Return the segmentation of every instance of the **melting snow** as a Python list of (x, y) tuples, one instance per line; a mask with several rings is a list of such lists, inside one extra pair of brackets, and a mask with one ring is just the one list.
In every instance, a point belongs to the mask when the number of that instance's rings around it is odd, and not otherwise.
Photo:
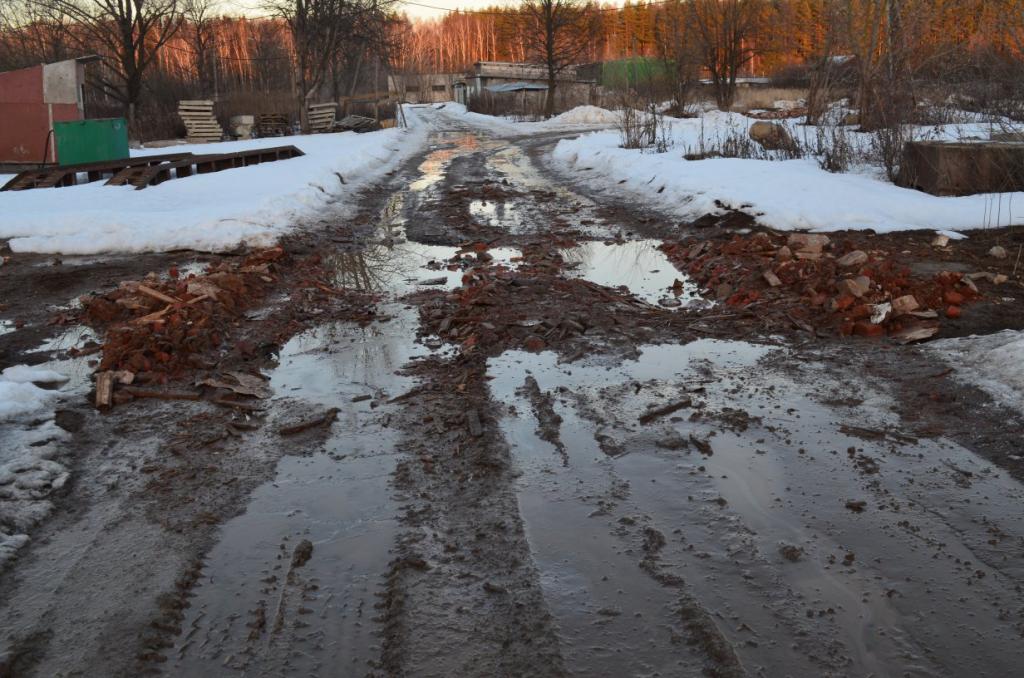
[(26, 533), (52, 510), (49, 494), (65, 485), (69, 472), (56, 459), (60, 454), (60, 445), (69, 435), (55, 424), (53, 410), (61, 392), (39, 387), (36, 383), (53, 384), (68, 381), (65, 376), (52, 370), (19, 365), (6, 368), (0, 375), (0, 439), (4, 440), (0, 448), (0, 566), (30, 540)]
[[(130, 187), (110, 187), (97, 182), (59, 189), (39, 189), (0, 194), (0, 238), (10, 238), (10, 248), (16, 252), (59, 252), (65, 254), (90, 254), (102, 252), (156, 252), (177, 249), (224, 251), (241, 245), (268, 246), (304, 218), (379, 177), (420, 148), (426, 137), (427, 129), (411, 110), (407, 115), (411, 129), (390, 129), (366, 134), (346, 133), (267, 138), (245, 141), (175, 146), (172, 151), (205, 154), (293, 144), (307, 154), (297, 158), (172, 180), (140, 191)], [(133, 151), (136, 156), (163, 153), (168, 149)]]
[(954, 375), (959, 379), (977, 386), (987, 392), (997, 401), (1006, 406), (1024, 412), (1024, 331), (1005, 330), (991, 335), (949, 339), (932, 342), (930, 347), (940, 353), (955, 369)]

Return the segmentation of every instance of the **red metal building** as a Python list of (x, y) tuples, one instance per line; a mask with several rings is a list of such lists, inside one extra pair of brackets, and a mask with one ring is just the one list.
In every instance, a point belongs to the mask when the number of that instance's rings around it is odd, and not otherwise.
[(25, 164), (54, 163), (58, 161), (55, 145), (49, 136), (54, 122), (79, 120), (84, 118), (83, 100), (84, 66), (98, 57), (85, 57), (55, 63), (39, 65), (14, 71), (0, 72), (0, 163)]

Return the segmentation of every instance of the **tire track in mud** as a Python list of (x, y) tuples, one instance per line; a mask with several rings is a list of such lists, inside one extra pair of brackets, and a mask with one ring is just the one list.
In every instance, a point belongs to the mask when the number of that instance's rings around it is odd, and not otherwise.
[[(880, 390), (839, 383), (824, 361), (793, 351), (764, 364), (725, 355), (772, 349), (696, 338), (716, 331), (657, 305), (666, 277), (646, 243), (622, 244), (621, 233), (650, 236), (668, 228), (625, 206), (606, 206), (560, 187), (534, 163), (539, 140), (502, 142), (453, 124), (433, 138), (434, 147), (365, 198), (353, 230), (309, 238), (336, 272), (334, 284), (391, 300), (365, 329), (314, 307), (315, 325), (282, 348), (272, 378), (282, 401), (271, 406), (270, 426), (337, 407), (335, 426), (283, 443), (270, 431), (225, 441), (213, 474), (210, 449), (198, 448), (173, 464), (184, 477), (200, 479), (205, 495), (193, 505), (186, 484), (173, 488), (173, 500), (125, 501), (127, 515), (109, 524), (145, 536), (132, 543), (102, 524), (81, 565), (97, 571), (112, 557), (117, 578), (128, 578), (137, 549), (172, 555), (156, 563), (163, 594), (138, 585), (139, 610), (93, 628), (67, 621), (28, 629), (12, 666), (29, 675), (60, 667), (65, 656), (83, 659), (76, 669), (114, 675), (141, 655), (143, 661), (120, 674), (217, 675), (236, 670), (251, 675), (489, 676), (644, 675), (882, 675), (897, 666), (912, 675), (1005, 675), (1016, 659), (1021, 616), (1019, 491), (958, 447), (933, 439), (858, 440), (835, 430), (839, 419), (867, 431), (886, 404)], [(130, 440), (182, 416), (165, 407), (154, 421), (119, 424)], [(70, 577), (54, 595), (70, 594), (62, 610), (95, 594)], [(603, 251), (616, 253), (600, 282), (588, 279)], [(246, 512), (224, 524), (213, 547), (213, 525), (241, 511)], [(168, 527), (147, 532), (139, 513)], [(638, 273), (620, 289), (619, 268)], [(803, 360), (789, 381), (782, 366)], [(99, 629), (107, 631), (101, 643), (86, 642)], [(811, 402), (813, 390), (834, 403)], [(74, 651), (57, 655), (70, 637)], [(41, 570), (32, 584), (47, 587)]]
[(421, 376), (421, 387), (406, 403), (398, 421), (407, 434), (400, 447), (406, 455), (395, 472), (395, 487), (407, 497), (401, 522), (406, 529), (399, 542), (397, 557), (392, 563), (382, 609), (384, 652), (382, 667), (386, 675), (511, 675), (568, 676), (517, 511), (512, 460), (490, 413), (482, 357), (458, 357), (448, 361), (426, 360), (415, 369)]
[[(403, 529), (380, 607), (384, 655), (377, 675), (624, 675), (605, 660), (581, 659), (586, 648), (605, 643), (605, 652), (620, 653), (629, 673), (664, 662), (669, 671), (732, 677), (742, 675), (738, 659), (708, 613), (688, 594), (682, 579), (659, 572), (653, 552), (644, 561), (654, 576), (632, 574), (644, 565), (630, 558), (619, 584), (661, 608), (652, 623), (674, 628), (661, 648), (645, 635), (646, 623), (617, 622), (622, 612), (611, 604), (599, 610), (575, 610), (573, 619), (551, 613), (546, 584), (548, 563), (539, 563), (522, 520), (521, 460), (513, 459), (490, 389), (486, 358), (537, 338), (528, 328), (495, 315), (492, 323), (485, 314), (457, 321), (473, 331), (468, 335), (450, 323), (451, 294), (413, 295), (424, 321), (419, 332), (464, 344), (453, 357), (434, 356), (408, 369), (419, 383), (403, 400), (397, 423), (405, 432), (393, 485), (403, 501)], [(549, 197), (523, 205), (531, 196), (528, 161), (505, 152), (493, 154), (494, 144), (458, 136), (454, 153), (442, 146), (421, 169), (445, 174), (427, 183), (435, 193), (404, 199), (407, 236), (437, 242), (464, 242), (467, 236), (520, 246), (525, 253), (518, 269), (526, 272), (488, 303), (542, 321), (532, 332), (543, 331), (543, 344), (563, 351), (569, 360), (591, 351), (630, 351), (639, 339), (670, 333), (677, 337), (685, 333), (668, 312), (635, 303), (583, 279), (563, 277), (561, 258), (549, 254), (561, 231), (579, 234), (579, 228), (613, 234), (620, 225), (606, 223), (585, 200), (568, 206)], [(537, 434), (567, 466), (569, 461), (559, 437), (560, 420), (551, 397), (527, 377), (520, 390), (537, 418)], [(469, 208), (494, 197), (496, 185), (507, 203), (497, 220)], [(463, 289), (488, 285), (490, 266), (484, 262)], [(548, 308), (551, 281), (565, 287), (563, 307)], [(590, 635), (585, 626), (610, 624), (623, 638)], [(598, 308), (586, 299), (589, 294), (600, 300)]]

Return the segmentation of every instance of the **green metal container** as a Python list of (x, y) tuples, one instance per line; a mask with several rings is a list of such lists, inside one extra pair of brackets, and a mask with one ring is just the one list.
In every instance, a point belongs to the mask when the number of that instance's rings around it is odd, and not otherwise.
[(122, 118), (111, 118), (107, 119), (92, 119), (54, 123), (53, 127), (58, 161), (60, 165), (68, 165), (124, 159), (129, 157), (128, 133), (126, 121)]

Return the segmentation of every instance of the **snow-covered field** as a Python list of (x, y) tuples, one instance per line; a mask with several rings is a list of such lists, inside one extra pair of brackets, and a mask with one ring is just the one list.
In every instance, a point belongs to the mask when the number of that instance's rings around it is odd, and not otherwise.
[(0, 238), (8, 238), (14, 252), (56, 252), (66, 254), (160, 251), (187, 248), (206, 251), (228, 250), (240, 245), (266, 246), (326, 204), (335, 202), (386, 173), (422, 147), (428, 131), (413, 111), (408, 111), (409, 129), (390, 129), (365, 134), (345, 133), (272, 138), (134, 151), (133, 155), (186, 151), (202, 154), (293, 144), (307, 154), (293, 159), (174, 180), (138, 191), (131, 187), (110, 187), (98, 182), (60, 189), (0, 193)]
[[(957, 231), (1013, 223), (1012, 204), (1024, 206), (1024, 192), (960, 197), (938, 197), (893, 185), (875, 168), (860, 167), (849, 173), (831, 173), (820, 169), (816, 159), (776, 160), (721, 158), (687, 161), (682, 155), (716, 147), (727, 138), (745, 135), (754, 120), (738, 114), (712, 111), (693, 119), (670, 119), (672, 147), (665, 153), (622, 149), (618, 131), (602, 131), (559, 142), (554, 151), (555, 161), (564, 169), (591, 185), (643, 200), (688, 220), (734, 207), (756, 215), (764, 225), (783, 230), (814, 230), (873, 229), (879, 232), (918, 229), (931, 229)], [(920, 135), (938, 139), (987, 138), (989, 128), (983, 122), (933, 127), (919, 130)], [(795, 138), (815, 140), (817, 129), (787, 123)], [(867, 143), (868, 136), (850, 133), (853, 143)], [(1000, 215), (998, 225), (992, 215)]]
[(988, 393), (1000, 404), (1024, 413), (1024, 331), (1005, 330), (994, 334), (942, 340), (932, 342), (928, 348), (939, 353), (954, 369), (955, 378), (977, 386)]

